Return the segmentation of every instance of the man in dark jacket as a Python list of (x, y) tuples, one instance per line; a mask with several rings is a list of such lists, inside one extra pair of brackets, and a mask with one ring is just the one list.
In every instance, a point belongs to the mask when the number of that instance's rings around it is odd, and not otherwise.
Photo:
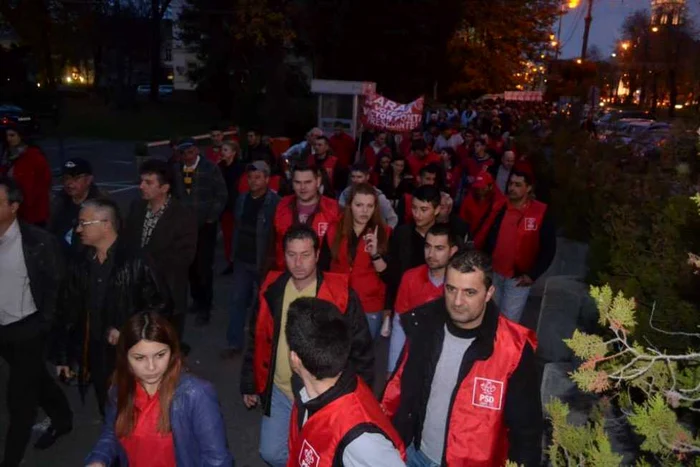
[(320, 248), (318, 235), (311, 227), (304, 225), (295, 225), (288, 230), (283, 240), (287, 270), (283, 273), (275, 271), (269, 274), (260, 288), (258, 303), (250, 322), (250, 335), (241, 373), (241, 387), (244, 403), (250, 409), (262, 401), (264, 415), (261, 427), (260, 453), (263, 460), (274, 467), (287, 465), (289, 422), (293, 401), (301, 387), (301, 381), (293, 378), (288, 356), (289, 350), (284, 331), (289, 305), (298, 297), (317, 297), (335, 304), (348, 321), (353, 336), (349, 361), (353, 370), (372, 387), (374, 356), (371, 335), (357, 295), (349, 287), (347, 275), (320, 272), (317, 267)]
[(96, 199), (85, 202), (80, 212), (76, 230), (87, 248), (84, 254), (69, 261), (66, 278), (58, 304), (57, 342), (55, 360), (59, 374), (69, 375), (69, 363), (77, 362), (80, 369), (79, 373), (80, 383), (86, 383), (88, 374), (94, 384), (100, 411), (103, 415), (109, 385), (108, 381), (115, 366), (115, 347), (119, 337), (119, 330), (134, 312), (152, 310), (168, 314), (172, 311), (169, 297), (142, 252), (130, 250), (124, 241), (118, 238), (120, 219), (117, 204), (105, 199)]
[(9, 427), (5, 438), (4, 459), (1, 466), (16, 467), (21, 463), (27, 445), (30, 439), (36, 408), (40, 405), (51, 419), (51, 424), (38, 441), (35, 447), (44, 449), (53, 444), (57, 438), (70, 431), (72, 427), (72, 414), (65, 396), (47, 370), (44, 358), (46, 339), (52, 324), (59, 285), (64, 272), (60, 249), (54, 237), (39, 228), (19, 222), (17, 216), (23, 196), (16, 182), (6, 177), (0, 177), (0, 356), (8, 363), (10, 374), (6, 393), (9, 416)]
[(48, 228), (50, 232), (57, 236), (60, 244), (68, 254), (77, 254), (83, 249), (79, 236), (75, 234), (75, 226), (82, 202), (99, 197), (101, 194), (94, 182), (92, 166), (89, 162), (81, 158), (74, 158), (66, 161), (62, 168), (63, 190), (54, 197), (51, 208), (51, 216)]
[(250, 191), (242, 195), (237, 199), (234, 216), (236, 228), (234, 232), (232, 244), (233, 272), (233, 281), (234, 286), (227, 333), (228, 348), (221, 353), (222, 358), (232, 358), (242, 350), (244, 343), (244, 330), (247, 314), (261, 279), (269, 268), (274, 257), (268, 253), (273, 249), (273, 218), (280, 199), (278, 195), (268, 188), (270, 169), (265, 161), (255, 161), (246, 167), (248, 183)]
[(175, 166), (174, 192), (177, 198), (186, 206), (194, 210), (196, 214), (198, 229), (196, 254), (189, 270), (190, 291), (193, 300), (192, 311), (197, 313), (197, 325), (203, 325), (209, 322), (213, 301), (213, 265), (217, 234), (217, 223), (226, 204), (228, 196), (226, 185), (220, 170), (217, 166), (201, 155), (193, 139), (185, 139), (177, 146), (183, 155), (181, 162)]
[(195, 256), (197, 241), (197, 226), (194, 213), (171, 195), (172, 171), (165, 161), (153, 159), (144, 162), (140, 168), (140, 190), (142, 198), (132, 203), (124, 234), (125, 242), (131, 250), (143, 249), (161, 277), (173, 302), (173, 321), (181, 340), (183, 336), (187, 303), (188, 270)]
[(270, 148), (263, 143), (262, 138), (262, 132), (258, 129), (252, 128), (248, 130), (246, 137), (247, 139), (247, 145), (244, 154), (244, 162), (250, 163), (259, 160), (266, 162), (272, 169), (275, 167), (275, 158)]
[(541, 453), (542, 417), (539, 382), (534, 355), (536, 340), (533, 332), (503, 317), (491, 302), (495, 289), (492, 283), (492, 272), (489, 257), (475, 249), (456, 253), (448, 265), (443, 298), (430, 302), (402, 315), (402, 323), (407, 336), (407, 342), (399, 366), (388, 383), (382, 401), (383, 407), (406, 444), (409, 465), (504, 465), (508, 458), (519, 465), (540, 466)]

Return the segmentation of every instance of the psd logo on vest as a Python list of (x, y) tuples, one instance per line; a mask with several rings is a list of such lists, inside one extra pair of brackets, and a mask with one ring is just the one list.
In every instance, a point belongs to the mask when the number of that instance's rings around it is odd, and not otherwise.
[(503, 382), (484, 378), (476, 377), (474, 381), (473, 400), (473, 405), (493, 410), (501, 410), (502, 406), (503, 386)]
[(320, 462), (320, 457), (313, 447), (309, 444), (307, 440), (304, 440), (300, 452), (299, 459), (299, 467), (317, 467)]
[(532, 217), (527, 217), (529, 218), (525, 218), (525, 230), (528, 231), (533, 231), (537, 230), (537, 222), (536, 218)]
[(328, 229), (329, 225), (327, 222), (319, 222), (317, 226), (317, 232), (319, 237), (322, 238), (326, 233)]

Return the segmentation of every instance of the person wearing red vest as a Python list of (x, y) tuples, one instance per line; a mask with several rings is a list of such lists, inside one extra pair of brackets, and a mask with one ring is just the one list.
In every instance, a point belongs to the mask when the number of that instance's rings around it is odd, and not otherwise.
[(340, 222), (329, 229), (326, 239), (331, 255), (330, 272), (349, 274), (351, 288), (357, 292), (367, 319), (372, 338), (376, 339), (379, 334), (385, 309), (386, 289), (386, 273), (388, 266), (385, 260), (391, 229), (381, 217), (376, 189), (366, 182), (352, 186)]
[(411, 154), (406, 159), (410, 173), (415, 177), (419, 176), (421, 169), (430, 164), (440, 164), (442, 161), (441, 157), (437, 154), (429, 150), (425, 141), (420, 140), (413, 143), (411, 147)]
[(469, 193), (463, 202), (460, 211), (460, 218), (466, 222), (469, 227), (469, 232), (470, 240), (476, 249), (483, 249), (487, 236), (496, 217), (508, 200), (495, 185), (493, 178), (488, 172), (484, 172), (476, 177), (470, 188)]
[(548, 269), (556, 253), (556, 235), (555, 226), (547, 205), (532, 198), (533, 185), (531, 175), (525, 172), (513, 171), (510, 177), (508, 188), (508, 202), (500, 210), (494, 220), (486, 240), (485, 251), (492, 255), (496, 292), (494, 300), (504, 314), (513, 321), (520, 322), (532, 284)]
[(283, 240), (287, 272), (271, 271), (261, 286), (256, 308), (250, 322), (248, 344), (241, 371), (241, 391), (245, 405), (250, 409), (262, 402), (263, 414), (260, 439), (260, 454), (264, 461), (275, 467), (285, 466), (288, 459), (288, 448), (287, 444), (292, 404), (300, 388), (299, 380), (294, 379), (288, 356), (288, 345), (284, 331), (287, 320), (289, 305), (299, 297), (317, 297), (331, 302), (343, 313), (352, 330), (352, 341), (349, 359), (350, 367), (370, 385), (373, 381), (374, 354), (373, 344), (360, 302), (356, 294), (349, 286), (349, 276), (342, 274), (320, 272), (317, 265), (320, 251), (319, 237), (310, 226), (301, 224), (291, 227), (286, 233)]
[(480, 174), (487, 171), (494, 163), (494, 161), (489, 153), (486, 152), (486, 139), (480, 138), (474, 141), (474, 153), (473, 157), (469, 157), (465, 162), (467, 172), (470, 177), (474, 178)]
[(543, 421), (535, 355), (536, 339), (534, 332), (505, 318), (491, 302), (495, 289), (492, 283), (490, 260), (487, 255), (476, 250), (458, 252), (451, 260), (446, 271), (444, 297), (424, 305), (402, 319), (407, 336), (407, 342), (401, 357), (401, 363), (387, 384), (382, 399), (382, 407), (391, 419), (407, 447), (408, 466), (457, 466), (484, 467), (503, 466), (508, 459), (526, 467), (540, 465)]
[(378, 131), (375, 136), (374, 140), (367, 145), (362, 153), (362, 161), (370, 168), (375, 166), (381, 152), (389, 152), (391, 155), (391, 150), (387, 144), (387, 131)]
[(335, 156), (330, 153), (329, 139), (324, 136), (320, 136), (313, 142), (314, 153), (309, 155), (306, 161), (308, 166), (315, 167), (321, 172), (322, 179), (321, 194), (330, 197), (335, 197), (335, 188), (334, 184), (336, 167), (338, 160)]
[(412, 130), (409, 136), (403, 138), (399, 146), (399, 153), (402, 157), (406, 158), (410, 155), (413, 143), (417, 141), (425, 141), (424, 138), (423, 132), (419, 130)]
[(355, 149), (356, 144), (354, 138), (345, 132), (344, 126), (341, 122), (337, 122), (334, 127), (334, 134), (329, 139), (329, 144), (332, 151), (338, 160), (338, 166), (342, 168), (349, 168), (350, 165), (354, 163)]
[(410, 312), (421, 305), (442, 296), (445, 273), (449, 260), (457, 251), (460, 245), (458, 237), (451, 230), (448, 224), (434, 224), (426, 234), (424, 252), (426, 264), (410, 269), (404, 273), (397, 294), (394, 309), (393, 327), (389, 345), (388, 372), (392, 372), (395, 368), (406, 339), (401, 323), (401, 316)]
[(383, 411), (371, 390), (347, 365), (351, 346), (350, 330), (337, 307), (331, 303), (317, 298), (299, 298), (290, 305), (285, 330), (289, 347), (290, 364), (295, 374), (301, 379), (303, 386), (295, 402), (290, 420), (288, 448), (290, 453), (287, 467), (330, 467), (338, 465), (346, 466), (405, 467), (405, 449), (400, 437)]
[(45, 156), (37, 146), (26, 145), (18, 128), (8, 127), (5, 132), (7, 147), (0, 160), (0, 175), (10, 176), (19, 186), (23, 194), (23, 201), (19, 208), (18, 217), (21, 221), (41, 227), (47, 227), (50, 215), (50, 200), (52, 180), (51, 168)]
[(315, 168), (302, 164), (296, 164), (292, 170), (292, 181), (294, 194), (282, 198), (277, 207), (274, 218), (275, 240), (276, 269), (285, 270), (285, 264), (282, 240), (286, 232), (292, 225), (303, 224), (310, 225), (322, 241), (329, 227), (337, 222), (340, 217), (340, 211), (337, 201), (331, 198), (321, 195), (319, 191), (321, 183), (321, 175)]
[[(434, 186), (438, 185), (438, 175), (440, 172), (440, 168), (438, 164), (429, 164), (421, 169), (417, 181), (417, 188), (423, 186)], [(399, 224), (408, 224), (413, 222), (413, 218), (412, 207), (413, 193), (404, 193), (403, 197), (399, 200), (397, 208), (397, 214), (399, 217)]]

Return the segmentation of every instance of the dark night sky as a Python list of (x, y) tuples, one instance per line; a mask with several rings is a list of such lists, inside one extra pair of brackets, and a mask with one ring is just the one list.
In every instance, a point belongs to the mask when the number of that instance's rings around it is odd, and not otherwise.
[[(626, 16), (637, 9), (650, 9), (651, 0), (595, 0), (593, 12), (593, 18), (589, 40), (589, 44), (598, 46), (603, 54), (607, 55), (611, 52), (614, 44), (619, 35), (620, 28)], [(572, 58), (580, 56), (583, 35), (586, 0), (581, 0), (579, 7), (568, 12), (564, 17), (562, 22), (561, 39), (563, 45), (562, 58)], [(696, 23), (700, 23), (700, 0), (687, 0), (691, 17)]]

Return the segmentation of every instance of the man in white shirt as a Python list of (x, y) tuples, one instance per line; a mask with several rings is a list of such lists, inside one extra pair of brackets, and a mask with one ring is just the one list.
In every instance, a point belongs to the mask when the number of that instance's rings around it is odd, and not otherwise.
[(64, 271), (57, 239), (49, 233), (18, 221), (17, 215), (22, 199), (22, 193), (14, 181), (5, 177), (0, 178), (0, 356), (9, 364), (10, 376), (6, 392), (9, 416), (9, 425), (5, 441), (3, 467), (17, 467), (21, 462), (27, 445), (30, 439), (36, 408), (40, 405), (51, 419), (51, 424), (34, 446), (39, 449), (46, 449), (60, 437), (72, 430), (72, 413), (64, 394), (48, 373), (44, 359), (44, 349), (47, 335), (51, 327), (59, 285)]

